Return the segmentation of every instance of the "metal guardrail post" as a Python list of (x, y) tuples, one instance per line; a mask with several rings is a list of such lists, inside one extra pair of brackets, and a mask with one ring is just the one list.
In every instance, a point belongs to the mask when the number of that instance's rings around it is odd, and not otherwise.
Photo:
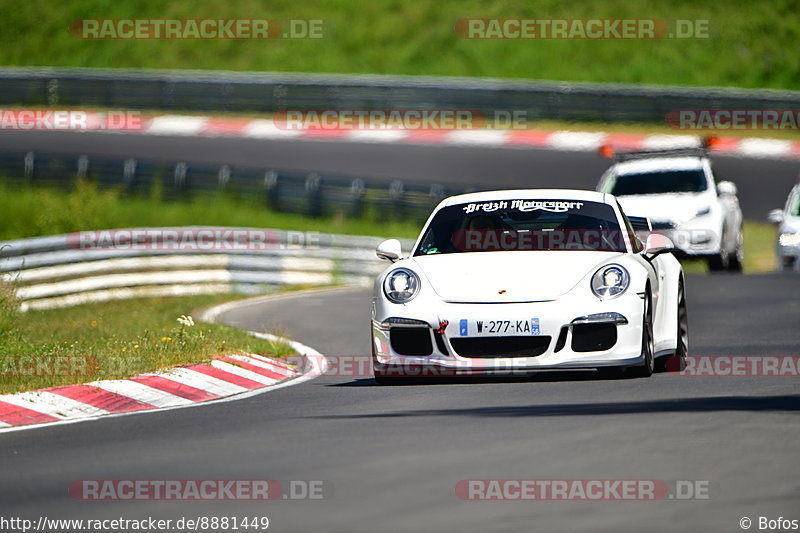
[(277, 172), (271, 170), (266, 172), (265, 172), (263, 181), (266, 203), (269, 208), (276, 211), (280, 211), (282, 206), (280, 201), (279, 190), (280, 185), (279, 176)]
[(323, 215), (323, 201), (320, 175), (316, 173), (312, 173), (307, 175), (305, 182), (305, 190), (307, 210), (307, 214), (312, 217), (319, 217)]

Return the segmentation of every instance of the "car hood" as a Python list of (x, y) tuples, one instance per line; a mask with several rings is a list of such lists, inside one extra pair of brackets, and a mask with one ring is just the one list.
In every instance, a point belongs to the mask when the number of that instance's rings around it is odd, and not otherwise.
[(713, 199), (702, 193), (668, 193), (666, 194), (640, 195), (629, 195), (617, 197), (626, 214), (630, 216), (646, 216), (652, 221), (671, 221), (679, 224), (687, 221), (696, 216), (699, 210), (711, 206)]
[(498, 252), (473, 252), (414, 257), (414, 260), (432, 288), (442, 300), (455, 303), (508, 303), (555, 300), (568, 292), (585, 277), (591, 274), (602, 265), (624, 255), (618, 252), (582, 251), (502, 251)]
[(796, 233), (800, 232), (800, 217), (787, 215), (784, 220), (780, 226), (780, 233)]

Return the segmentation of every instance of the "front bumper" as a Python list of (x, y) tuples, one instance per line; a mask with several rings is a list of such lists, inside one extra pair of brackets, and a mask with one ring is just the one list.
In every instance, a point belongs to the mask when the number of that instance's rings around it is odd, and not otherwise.
[(676, 255), (689, 258), (698, 258), (719, 255), (721, 248), (721, 238), (717, 233), (709, 229), (695, 229), (674, 228), (670, 229), (654, 229), (654, 233), (658, 233), (667, 237), (673, 242), (676, 248)]
[(776, 248), (777, 261), (779, 270), (788, 271), (800, 272), (800, 246), (785, 246), (778, 244)]
[[(438, 302), (435, 306), (396, 305), (383, 302), (376, 302), (372, 323), (374, 366), (380, 372), (392, 367), (437, 367), (465, 374), (485, 373), (508, 374), (546, 369), (572, 369), (638, 365), (644, 361), (641, 355), (643, 296), (630, 290), (619, 298), (606, 300), (566, 297), (557, 301), (493, 304), (479, 304)], [(521, 321), (535, 319), (538, 324), (538, 335), (511, 335), (510, 344), (517, 346), (514, 355), (495, 354), (487, 355), (465, 354), (465, 345), (476, 347), (479, 353), (484, 346), (491, 346), (497, 337), (476, 335), (471, 325), (464, 331), (464, 323), (473, 324), (490, 317), (499, 320)], [(424, 342), (426, 334), (428, 342), (402, 343), (413, 337)], [(613, 330), (613, 340), (608, 336)]]

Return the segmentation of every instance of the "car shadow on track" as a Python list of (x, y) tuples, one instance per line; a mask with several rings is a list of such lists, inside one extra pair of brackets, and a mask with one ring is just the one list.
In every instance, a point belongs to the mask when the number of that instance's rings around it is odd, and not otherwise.
[(449, 409), (415, 410), (346, 415), (327, 415), (318, 418), (340, 418), (345, 419), (414, 417), (427, 416), (510, 417), (592, 416), (601, 415), (673, 413), (742, 412), (793, 412), (800, 411), (800, 395), (779, 395), (777, 396), (736, 396), (702, 397), (626, 402), (600, 402), (569, 404), (543, 404), (476, 407)]
[[(606, 376), (592, 370), (546, 370), (526, 374), (506, 375), (458, 376), (427, 377), (423, 378), (410, 378), (405, 382), (399, 383), (393, 386), (436, 385), (490, 384), (533, 382), (531, 383), (560, 382), (603, 381), (616, 380), (625, 380), (631, 377), (624, 374), (617, 376)], [(325, 384), (331, 387), (372, 387), (381, 386), (372, 378), (364, 378), (350, 381)]]

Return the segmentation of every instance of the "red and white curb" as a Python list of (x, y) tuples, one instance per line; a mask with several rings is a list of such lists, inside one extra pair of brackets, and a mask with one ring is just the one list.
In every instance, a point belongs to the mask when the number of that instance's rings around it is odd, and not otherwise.
[(171, 368), (158, 372), (142, 374), (128, 379), (93, 381), (89, 383), (48, 388), (0, 396), (0, 432), (93, 420), (103, 417), (118, 416), (149, 411), (175, 409), (241, 399), (307, 381), (323, 374), (326, 368), (326, 360), (319, 352), (296, 342), (267, 334), (251, 332), (255, 336), (275, 341), (288, 342), (302, 357), (306, 368), (297, 369), (281, 361), (259, 355), (242, 353), (216, 357), (211, 362)]
[[(709, 132), (698, 131), (696, 135), (678, 134), (639, 134), (541, 130), (461, 130), (389, 129), (385, 130), (312, 128), (300, 130), (281, 128), (271, 119), (221, 118), (200, 116), (167, 115), (143, 118), (140, 128), (114, 131), (121, 133), (137, 133), (151, 135), (216, 137), (237, 137), (259, 139), (289, 139), (319, 141), (355, 142), (401, 144), (475, 146), (522, 148), (541, 148), (564, 151), (594, 151), (605, 144), (624, 150), (652, 150), (699, 145), (701, 136)], [(716, 153), (754, 158), (800, 158), (800, 141), (763, 138), (720, 137), (713, 149)], [(99, 124), (103, 121), (89, 120), (87, 128), (79, 131), (110, 131), (102, 129), (93, 129), (93, 124)]]

